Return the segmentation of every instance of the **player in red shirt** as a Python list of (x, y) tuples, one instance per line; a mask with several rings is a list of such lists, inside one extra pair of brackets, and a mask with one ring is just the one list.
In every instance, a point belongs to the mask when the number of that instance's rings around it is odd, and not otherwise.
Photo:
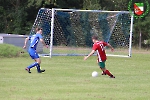
[(111, 48), (111, 52), (112, 51), (114, 50), (112, 46), (110, 44), (103, 41), (98, 41), (98, 37), (97, 36), (93, 36), (92, 38), (93, 44), (94, 42), (93, 47), (91, 53), (87, 56), (84, 57), (84, 60), (88, 59), (91, 55), (93, 55), (95, 51), (97, 52), (98, 60), (98, 64), (103, 72), (102, 75), (106, 75), (106, 74), (110, 76), (110, 78), (114, 78), (116, 77), (112, 75), (109, 71), (109, 70), (106, 69), (105, 64), (106, 59), (107, 59), (105, 51), (105, 46), (107, 46)]

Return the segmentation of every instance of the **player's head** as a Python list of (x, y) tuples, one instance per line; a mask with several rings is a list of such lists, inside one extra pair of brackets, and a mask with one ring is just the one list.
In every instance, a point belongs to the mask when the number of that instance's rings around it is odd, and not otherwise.
[(92, 40), (94, 44), (98, 39), (98, 36), (92, 36)]
[(41, 27), (37, 27), (36, 30), (37, 33), (41, 33), (42, 35), (42, 28)]

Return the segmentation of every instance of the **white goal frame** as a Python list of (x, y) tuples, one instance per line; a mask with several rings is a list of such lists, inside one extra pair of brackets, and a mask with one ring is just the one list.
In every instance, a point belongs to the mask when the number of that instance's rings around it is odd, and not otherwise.
[(107, 56), (111, 56), (124, 57), (131, 57), (132, 45), (132, 38), (133, 24), (133, 11), (132, 13), (128, 11), (111, 11), (97, 10), (84, 10), (70, 9), (64, 9), (52, 8), (51, 11), (52, 11), (52, 15), (50, 16), (52, 16), (51, 21), (51, 31), (50, 35), (51, 33), (50, 42), (50, 54), (49, 52), (50, 59), (52, 57), (53, 45), (53, 40), (54, 26), (54, 22), (55, 18), (54, 20), (55, 12), (56, 11), (66, 11), (73, 12), (78, 11), (83, 12), (87, 11), (85, 12), (114, 12), (118, 13), (121, 12), (126, 13), (130, 13), (131, 15), (131, 22), (130, 27), (130, 31), (129, 35), (130, 33), (129, 42), (129, 51), (128, 49), (129, 53), (128, 55), (115, 55), (109, 54), (111, 55), (107, 54)]

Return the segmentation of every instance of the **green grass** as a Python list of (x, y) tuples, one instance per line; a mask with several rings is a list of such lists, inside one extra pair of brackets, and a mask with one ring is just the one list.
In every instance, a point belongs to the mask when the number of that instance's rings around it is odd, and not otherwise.
[(25, 57), (29, 54), (26, 52), (25, 51), (23, 48), (14, 46), (15, 45), (7, 44), (0, 44), (0, 57)]
[(0, 58), (0, 100), (149, 100), (150, 96), (150, 57), (147, 51), (146, 53), (133, 53), (132, 58), (126, 58), (108, 57), (106, 64), (107, 68), (117, 77), (115, 79), (111, 79), (107, 76), (98, 75), (100, 76), (93, 78), (91, 76), (92, 71), (98, 71), (100, 75), (101, 73), (96, 63), (96, 57), (94, 56), (90, 58), (86, 61), (83, 61), (83, 56), (73, 57), (68, 57), (64, 56), (64, 57), (59, 56), (50, 58), (42, 58), (42, 63), (41, 65), (43, 69), (47, 69), (45, 73), (39, 74), (37, 73), (35, 68), (31, 69), (32, 73), (28, 74), (24, 69), (28, 65), (33, 62), (29, 57), (9, 58)]
[[(91, 48), (87, 47), (71, 47), (65, 46), (67, 47), (63, 46), (53, 46), (53, 50), (52, 53), (55, 54), (89, 54), (87, 53), (91, 52), (92, 48), (90, 47)], [(127, 57), (129, 50), (128, 49), (122, 48), (115, 48), (115, 51), (113, 52), (112, 53), (109, 47), (108, 49), (106, 49), (107, 54), (122, 55), (126, 55)], [(43, 53), (45, 54), (49, 54), (49, 49), (45, 48), (43, 48)]]

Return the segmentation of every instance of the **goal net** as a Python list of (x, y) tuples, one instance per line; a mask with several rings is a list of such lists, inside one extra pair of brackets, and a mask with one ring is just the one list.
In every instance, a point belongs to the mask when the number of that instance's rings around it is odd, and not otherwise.
[(106, 51), (107, 55), (113, 56), (130, 57), (131, 55), (132, 34), (133, 18), (132, 14), (130, 12), (126, 11), (112, 11), (92, 10), (86, 10), (66, 9), (54, 9), (41, 8), (38, 13), (35, 21), (31, 30), (30, 35), (35, 34), (35, 27), (39, 26), (43, 28), (43, 36), (45, 41), (47, 45), (51, 45), (49, 50), (47, 50), (43, 48), (43, 53), (42, 51), (41, 55), (54, 56), (70, 56), (87, 55), (91, 50), (91, 48), (93, 44), (91, 38), (93, 35), (97, 35), (99, 38), (99, 40), (102, 40), (109, 43), (115, 48), (115, 52), (111, 52), (109, 48), (106, 48)]

